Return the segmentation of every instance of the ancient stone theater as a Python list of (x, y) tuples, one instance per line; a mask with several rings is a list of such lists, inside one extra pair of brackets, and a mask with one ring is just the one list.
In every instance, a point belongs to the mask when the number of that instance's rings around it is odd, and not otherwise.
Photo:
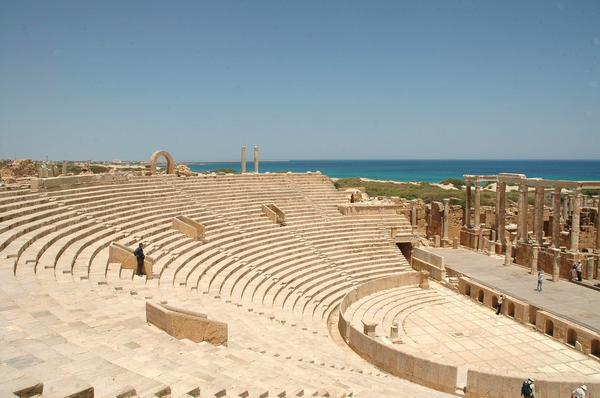
[[(335, 187), (332, 179), (320, 173), (260, 173), (258, 148), (254, 148), (253, 171), (246, 170), (245, 147), (242, 151), (241, 174), (182, 174), (167, 151), (156, 151), (144, 173), (120, 172), (70, 175), (43, 169), (38, 176), (1, 186), (0, 197), (0, 397), (380, 397), (519, 397), (523, 380), (533, 378), (537, 397), (568, 397), (574, 388), (585, 383), (592, 396), (600, 396), (600, 312), (598, 212), (597, 182), (540, 180), (517, 174), (465, 177), (466, 207), (449, 199), (437, 203), (403, 199), (371, 200)], [(480, 206), (480, 192), (495, 187), (496, 207)], [(543, 271), (543, 291), (535, 290), (539, 273)], [(156, 164), (162, 156), (167, 162), (161, 173)], [(515, 203), (508, 198), (512, 189), (519, 196)]]

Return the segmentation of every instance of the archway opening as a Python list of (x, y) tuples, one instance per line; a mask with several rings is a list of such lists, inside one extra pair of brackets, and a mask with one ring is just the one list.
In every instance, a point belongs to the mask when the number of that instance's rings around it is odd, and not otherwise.
[(575, 347), (575, 346), (577, 339), (577, 335), (576, 331), (572, 329), (568, 329), (567, 334), (567, 341), (566, 339), (567, 344), (573, 347)]
[(497, 308), (498, 302), (498, 298), (495, 294), (492, 298), (492, 306), (493, 308)]
[(468, 284), (466, 284), (465, 287), (465, 294), (466, 296), (470, 296), (471, 294), (471, 286)]
[(483, 290), (479, 290), (477, 299), (478, 299), (479, 302), (482, 303), (484, 302), (484, 292)]
[(513, 302), (509, 302), (507, 308), (507, 315), (514, 318), (515, 314), (515, 306)]
[(546, 335), (553, 336), (554, 332), (554, 326), (552, 321), (550, 320), (546, 320), (545, 325), (545, 330), (544, 330)]
[(595, 339), (591, 341), (591, 352), (590, 350), (591, 355), (593, 355), (599, 358), (600, 358), (600, 341), (596, 339)]
[(166, 174), (174, 174), (175, 163), (172, 157), (168, 152), (163, 150), (160, 150), (153, 153), (151, 157), (150, 162), (151, 174), (153, 175), (157, 174), (157, 167), (158, 159), (162, 157), (166, 160)]

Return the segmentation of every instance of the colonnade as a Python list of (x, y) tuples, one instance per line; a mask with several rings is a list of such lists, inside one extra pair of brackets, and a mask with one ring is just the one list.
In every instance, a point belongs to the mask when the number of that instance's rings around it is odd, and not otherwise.
[[(539, 246), (543, 244), (544, 210), (544, 200), (546, 191), (549, 190), (552, 194), (553, 223), (551, 228), (552, 234), (552, 245), (555, 249), (560, 247), (561, 194), (563, 189), (573, 192), (564, 200), (562, 214), (565, 219), (571, 214), (571, 226), (570, 243), (571, 251), (578, 251), (579, 244), (580, 218), (582, 203), (582, 188), (589, 188), (596, 189), (600, 188), (600, 181), (582, 181), (550, 180), (535, 178), (528, 178), (522, 174), (501, 173), (496, 176), (485, 176), (465, 175), (466, 189), (466, 202), (464, 226), (469, 229), (480, 229), (480, 191), (482, 182), (496, 182), (496, 221), (495, 225), (498, 244), (506, 245), (506, 191), (507, 185), (518, 186), (519, 198), (518, 202), (517, 239), (519, 243), (529, 243), (528, 228), (529, 194), (533, 194), (534, 201), (533, 220), (533, 243)], [(600, 233), (597, 233), (596, 249), (600, 250)], [(594, 200), (594, 205), (600, 214), (600, 200)], [(600, 230), (600, 215), (596, 220), (596, 229)], [(473, 218), (471, 213), (473, 208)]]

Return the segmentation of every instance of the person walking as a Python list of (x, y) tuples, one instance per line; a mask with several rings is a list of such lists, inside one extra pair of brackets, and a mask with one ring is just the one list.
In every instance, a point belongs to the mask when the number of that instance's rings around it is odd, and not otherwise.
[(530, 378), (529, 378), (523, 382), (521, 389), (521, 396), (527, 398), (534, 398), (535, 396), (535, 390), (534, 379)]
[(143, 271), (145, 255), (143, 249), (143, 244), (139, 242), (139, 245), (137, 249), (133, 253), (137, 260), (137, 266), (136, 275), (140, 276), (144, 275)]
[(505, 296), (501, 295), (500, 296), (497, 303), (496, 307), (497, 307), (496, 315), (499, 315), (501, 312), (502, 307), (504, 299), (504, 297)]
[(572, 392), (571, 397), (572, 398), (586, 398), (588, 397), (587, 394), (588, 389), (586, 385), (584, 384), (579, 387), (578, 387)]
[(580, 260), (578, 260), (575, 265), (576, 272), (577, 278), (577, 280), (581, 282), (582, 280), (582, 265)]
[(537, 286), (536, 290), (539, 292), (542, 292), (542, 288), (544, 277), (544, 272), (545, 271), (541, 270), (539, 272), (538, 270), (537, 282)]

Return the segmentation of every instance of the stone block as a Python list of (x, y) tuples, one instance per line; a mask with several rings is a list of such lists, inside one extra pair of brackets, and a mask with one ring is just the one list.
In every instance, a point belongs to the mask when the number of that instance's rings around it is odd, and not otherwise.
[(173, 218), (172, 223), (172, 228), (177, 230), (189, 237), (190, 239), (199, 240), (204, 240), (205, 236), (205, 226), (202, 224), (186, 216), (180, 215)]
[(216, 345), (226, 345), (228, 338), (228, 329), (226, 323), (210, 320), (205, 315), (169, 306), (147, 302), (146, 305), (146, 318), (148, 322), (158, 327), (177, 339), (188, 339), (195, 342), (199, 342), (206, 341)]
[[(118, 243), (114, 242), (109, 245), (109, 262), (120, 263), (122, 269), (130, 269), (137, 270), (137, 259), (133, 254), (133, 250), (129, 249), (128, 247)], [(152, 271), (155, 260), (147, 255), (144, 261), (143, 269), (147, 279), (152, 279), (153, 275)]]

